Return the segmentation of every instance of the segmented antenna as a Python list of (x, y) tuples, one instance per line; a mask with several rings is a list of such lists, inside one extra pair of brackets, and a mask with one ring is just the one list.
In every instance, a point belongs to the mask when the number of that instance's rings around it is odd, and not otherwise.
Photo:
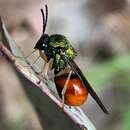
[[(46, 11), (44, 15), (44, 12), (43, 9), (41, 9), (42, 17), (43, 17), (43, 34), (45, 33), (46, 25), (47, 25), (47, 20), (48, 20), (48, 6), (47, 5), (45, 5), (45, 10)], [(45, 15), (46, 15), (46, 16)]]

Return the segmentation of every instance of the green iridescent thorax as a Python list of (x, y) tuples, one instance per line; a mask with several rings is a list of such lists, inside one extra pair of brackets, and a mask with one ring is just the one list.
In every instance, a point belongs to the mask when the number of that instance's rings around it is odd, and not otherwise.
[(67, 65), (63, 59), (61, 58), (60, 53), (61, 51), (59, 50), (61, 50), (65, 53), (66, 57), (73, 59), (74, 59), (74, 58), (76, 55), (76, 53), (74, 49), (69, 42), (65, 36), (58, 34), (53, 34), (55, 35), (51, 35), (49, 38), (48, 45), (48, 49), (47, 49), (48, 51), (46, 55), (50, 58), (48, 59), (53, 58), (54, 61), (53, 66), (55, 75), (56, 74), (61, 71), (65, 69), (66, 66), (67, 68)]

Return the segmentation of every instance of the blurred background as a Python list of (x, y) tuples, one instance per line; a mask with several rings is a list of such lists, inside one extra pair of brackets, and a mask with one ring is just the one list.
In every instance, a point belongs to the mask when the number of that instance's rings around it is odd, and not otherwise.
[[(78, 53), (76, 61), (93, 87), (97, 92), (105, 105), (108, 108), (110, 115), (105, 115), (100, 109), (90, 96), (85, 104), (81, 107), (98, 130), (130, 130), (130, 78), (129, 79), (130, 71), (130, 0), (67, 0), (48, 0), (44, 1), (38, 0), (14, 0), (10, 1), (6, 0), (0, 0), (0, 14), (4, 20), (12, 36), (25, 55), (32, 51), (35, 44), (41, 35), (42, 31), (42, 18), (40, 10), (46, 3), (49, 8), (49, 17), (46, 32), (50, 34), (58, 33), (67, 36), (67, 37)], [(36, 115), (24, 92), (17, 76), (11, 66), (2, 58), (0, 60), (0, 130), (42, 130)], [(29, 59), (31, 61), (37, 57), (37, 54)], [(36, 64), (36, 68), (40, 71), (40, 67)]]

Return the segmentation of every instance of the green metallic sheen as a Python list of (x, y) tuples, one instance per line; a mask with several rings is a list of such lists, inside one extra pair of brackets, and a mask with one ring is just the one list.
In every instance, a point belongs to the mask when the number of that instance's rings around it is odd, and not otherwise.
[(62, 52), (64, 52), (66, 57), (72, 59), (74, 59), (76, 55), (76, 52), (70, 43), (65, 36), (58, 34), (53, 34), (55, 35), (45, 36), (47, 37), (45, 41), (41, 40), (38, 40), (40, 41), (36, 44), (35, 49), (43, 50), (48, 59), (48, 62), (52, 57), (53, 61), (52, 69), (54, 69), (54, 73), (57, 74), (61, 71), (65, 69), (67, 66), (66, 62), (62, 59), (60, 55), (62, 49)]

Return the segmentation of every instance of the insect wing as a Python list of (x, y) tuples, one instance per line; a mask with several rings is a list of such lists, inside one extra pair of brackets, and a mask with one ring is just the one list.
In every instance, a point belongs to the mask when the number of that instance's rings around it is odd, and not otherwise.
[(94, 90), (89, 83), (86, 78), (83, 74), (79, 67), (77, 65), (72, 59), (68, 58), (63, 54), (61, 54), (62, 59), (68, 63), (72, 69), (79, 77), (88, 90), (88, 91), (90, 94), (94, 99), (103, 111), (104, 113), (109, 114), (107, 110), (103, 104)]

